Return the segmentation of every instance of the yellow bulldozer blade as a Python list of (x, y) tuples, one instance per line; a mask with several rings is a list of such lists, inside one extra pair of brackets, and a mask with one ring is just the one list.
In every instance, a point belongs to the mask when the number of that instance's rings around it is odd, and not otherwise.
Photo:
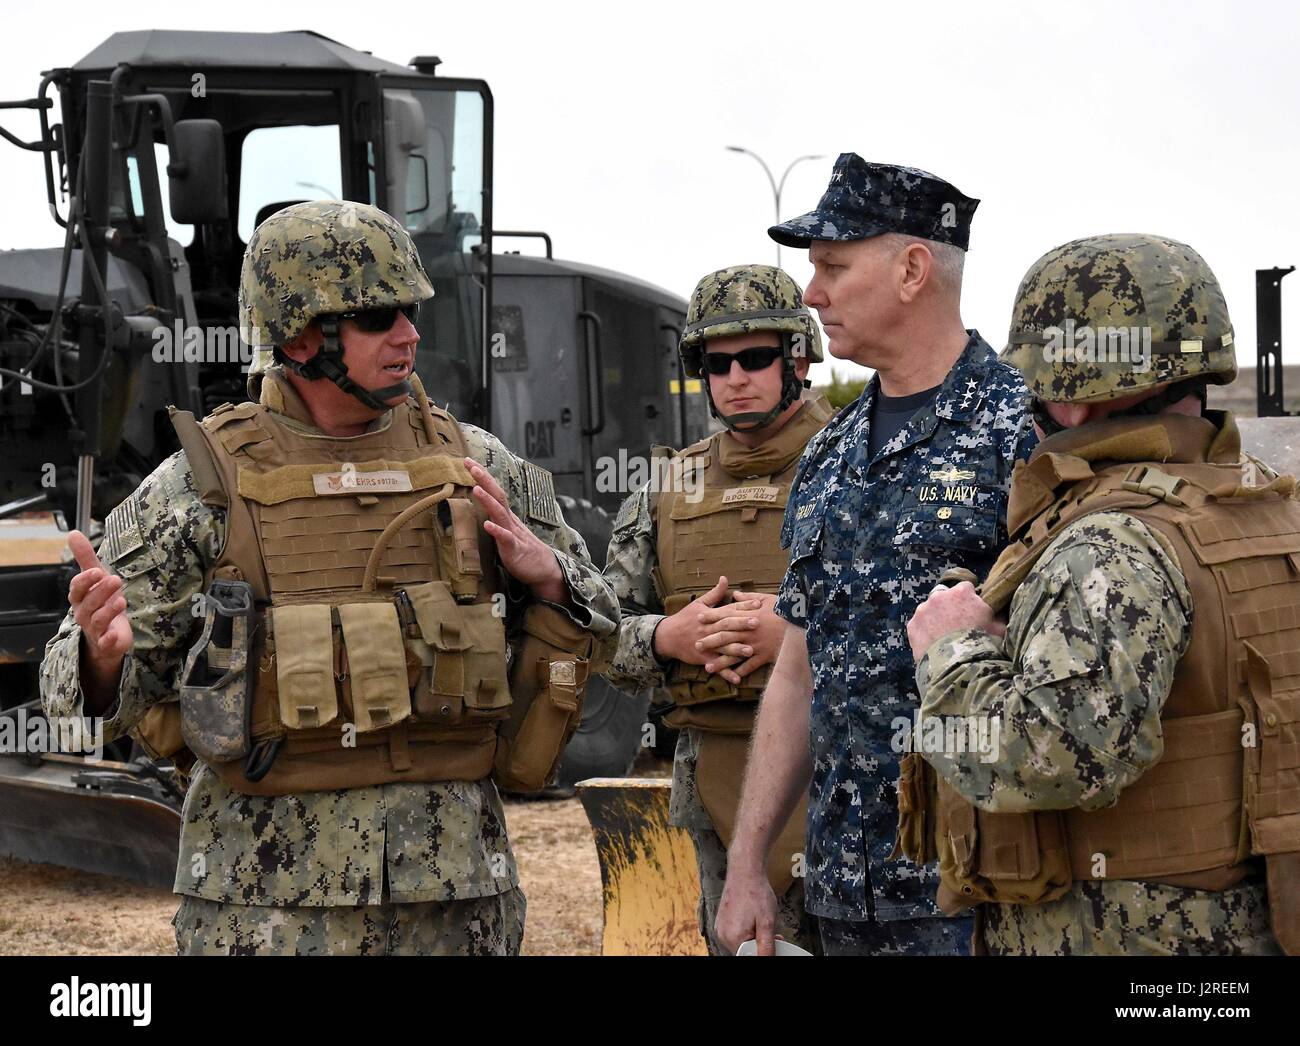
[(603, 888), (604, 922), (602, 949), (604, 955), (707, 955), (707, 947), (699, 931), (697, 911), (700, 887), (694, 851), (687, 831), (668, 824), (669, 781), (655, 778), (594, 778), (579, 782), (576, 787), (592, 828), (599, 859)]

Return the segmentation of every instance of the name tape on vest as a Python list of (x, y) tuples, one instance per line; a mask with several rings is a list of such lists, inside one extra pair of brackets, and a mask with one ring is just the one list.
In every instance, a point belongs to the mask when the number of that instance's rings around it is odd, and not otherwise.
[(385, 493), (410, 492), (413, 488), (409, 472), (402, 470), (389, 470), (366, 472), (350, 470), (313, 474), (313, 486), (317, 495), (354, 494), (358, 492), (380, 492)]
[(750, 486), (730, 488), (725, 491), (722, 498), (722, 504), (730, 504), (738, 502), (757, 502), (768, 503), (775, 502), (779, 494), (779, 488), (775, 486), (754, 485)]

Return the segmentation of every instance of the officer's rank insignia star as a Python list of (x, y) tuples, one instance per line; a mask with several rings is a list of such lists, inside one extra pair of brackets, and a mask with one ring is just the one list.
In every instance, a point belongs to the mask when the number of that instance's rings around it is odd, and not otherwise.
[(930, 472), (931, 480), (948, 484), (974, 479), (976, 474), (973, 470), (966, 470), (958, 469), (954, 466), (950, 465), (944, 469)]

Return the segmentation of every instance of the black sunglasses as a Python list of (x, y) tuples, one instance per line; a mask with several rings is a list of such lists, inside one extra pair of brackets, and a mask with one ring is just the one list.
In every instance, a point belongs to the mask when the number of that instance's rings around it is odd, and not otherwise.
[(776, 346), (761, 346), (742, 350), (734, 354), (716, 352), (703, 354), (704, 369), (711, 375), (720, 376), (729, 374), (733, 361), (738, 361), (743, 369), (748, 372), (761, 371), (783, 356), (783, 348)]
[(396, 322), (399, 313), (405, 316), (414, 326), (418, 313), (418, 302), (405, 305), (397, 305), (347, 312), (338, 314), (339, 320), (351, 320), (359, 330), (368, 333), (378, 333), (390, 330)]

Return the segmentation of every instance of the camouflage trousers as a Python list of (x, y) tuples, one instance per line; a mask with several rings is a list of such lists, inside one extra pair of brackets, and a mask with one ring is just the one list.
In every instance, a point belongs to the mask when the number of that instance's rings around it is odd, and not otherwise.
[(461, 900), (328, 907), (240, 905), (183, 895), (173, 922), (179, 955), (518, 955), (522, 942), (526, 905), (523, 891), (516, 887), (502, 894)]
[(1063, 898), (1044, 904), (1012, 906), (985, 905), (983, 938), (988, 954), (1025, 955), (1059, 955), (1082, 954), (1107, 955), (1282, 955), (1270, 927), (1266, 887), (1261, 883), (1245, 883), (1218, 893), (1151, 883), (1124, 881), (1084, 881), (1076, 884)]
[(826, 918), (818, 919), (823, 952), (827, 956), (900, 955), (970, 955), (974, 925), (973, 917), (932, 917), (880, 922), (874, 919), (855, 921)]

